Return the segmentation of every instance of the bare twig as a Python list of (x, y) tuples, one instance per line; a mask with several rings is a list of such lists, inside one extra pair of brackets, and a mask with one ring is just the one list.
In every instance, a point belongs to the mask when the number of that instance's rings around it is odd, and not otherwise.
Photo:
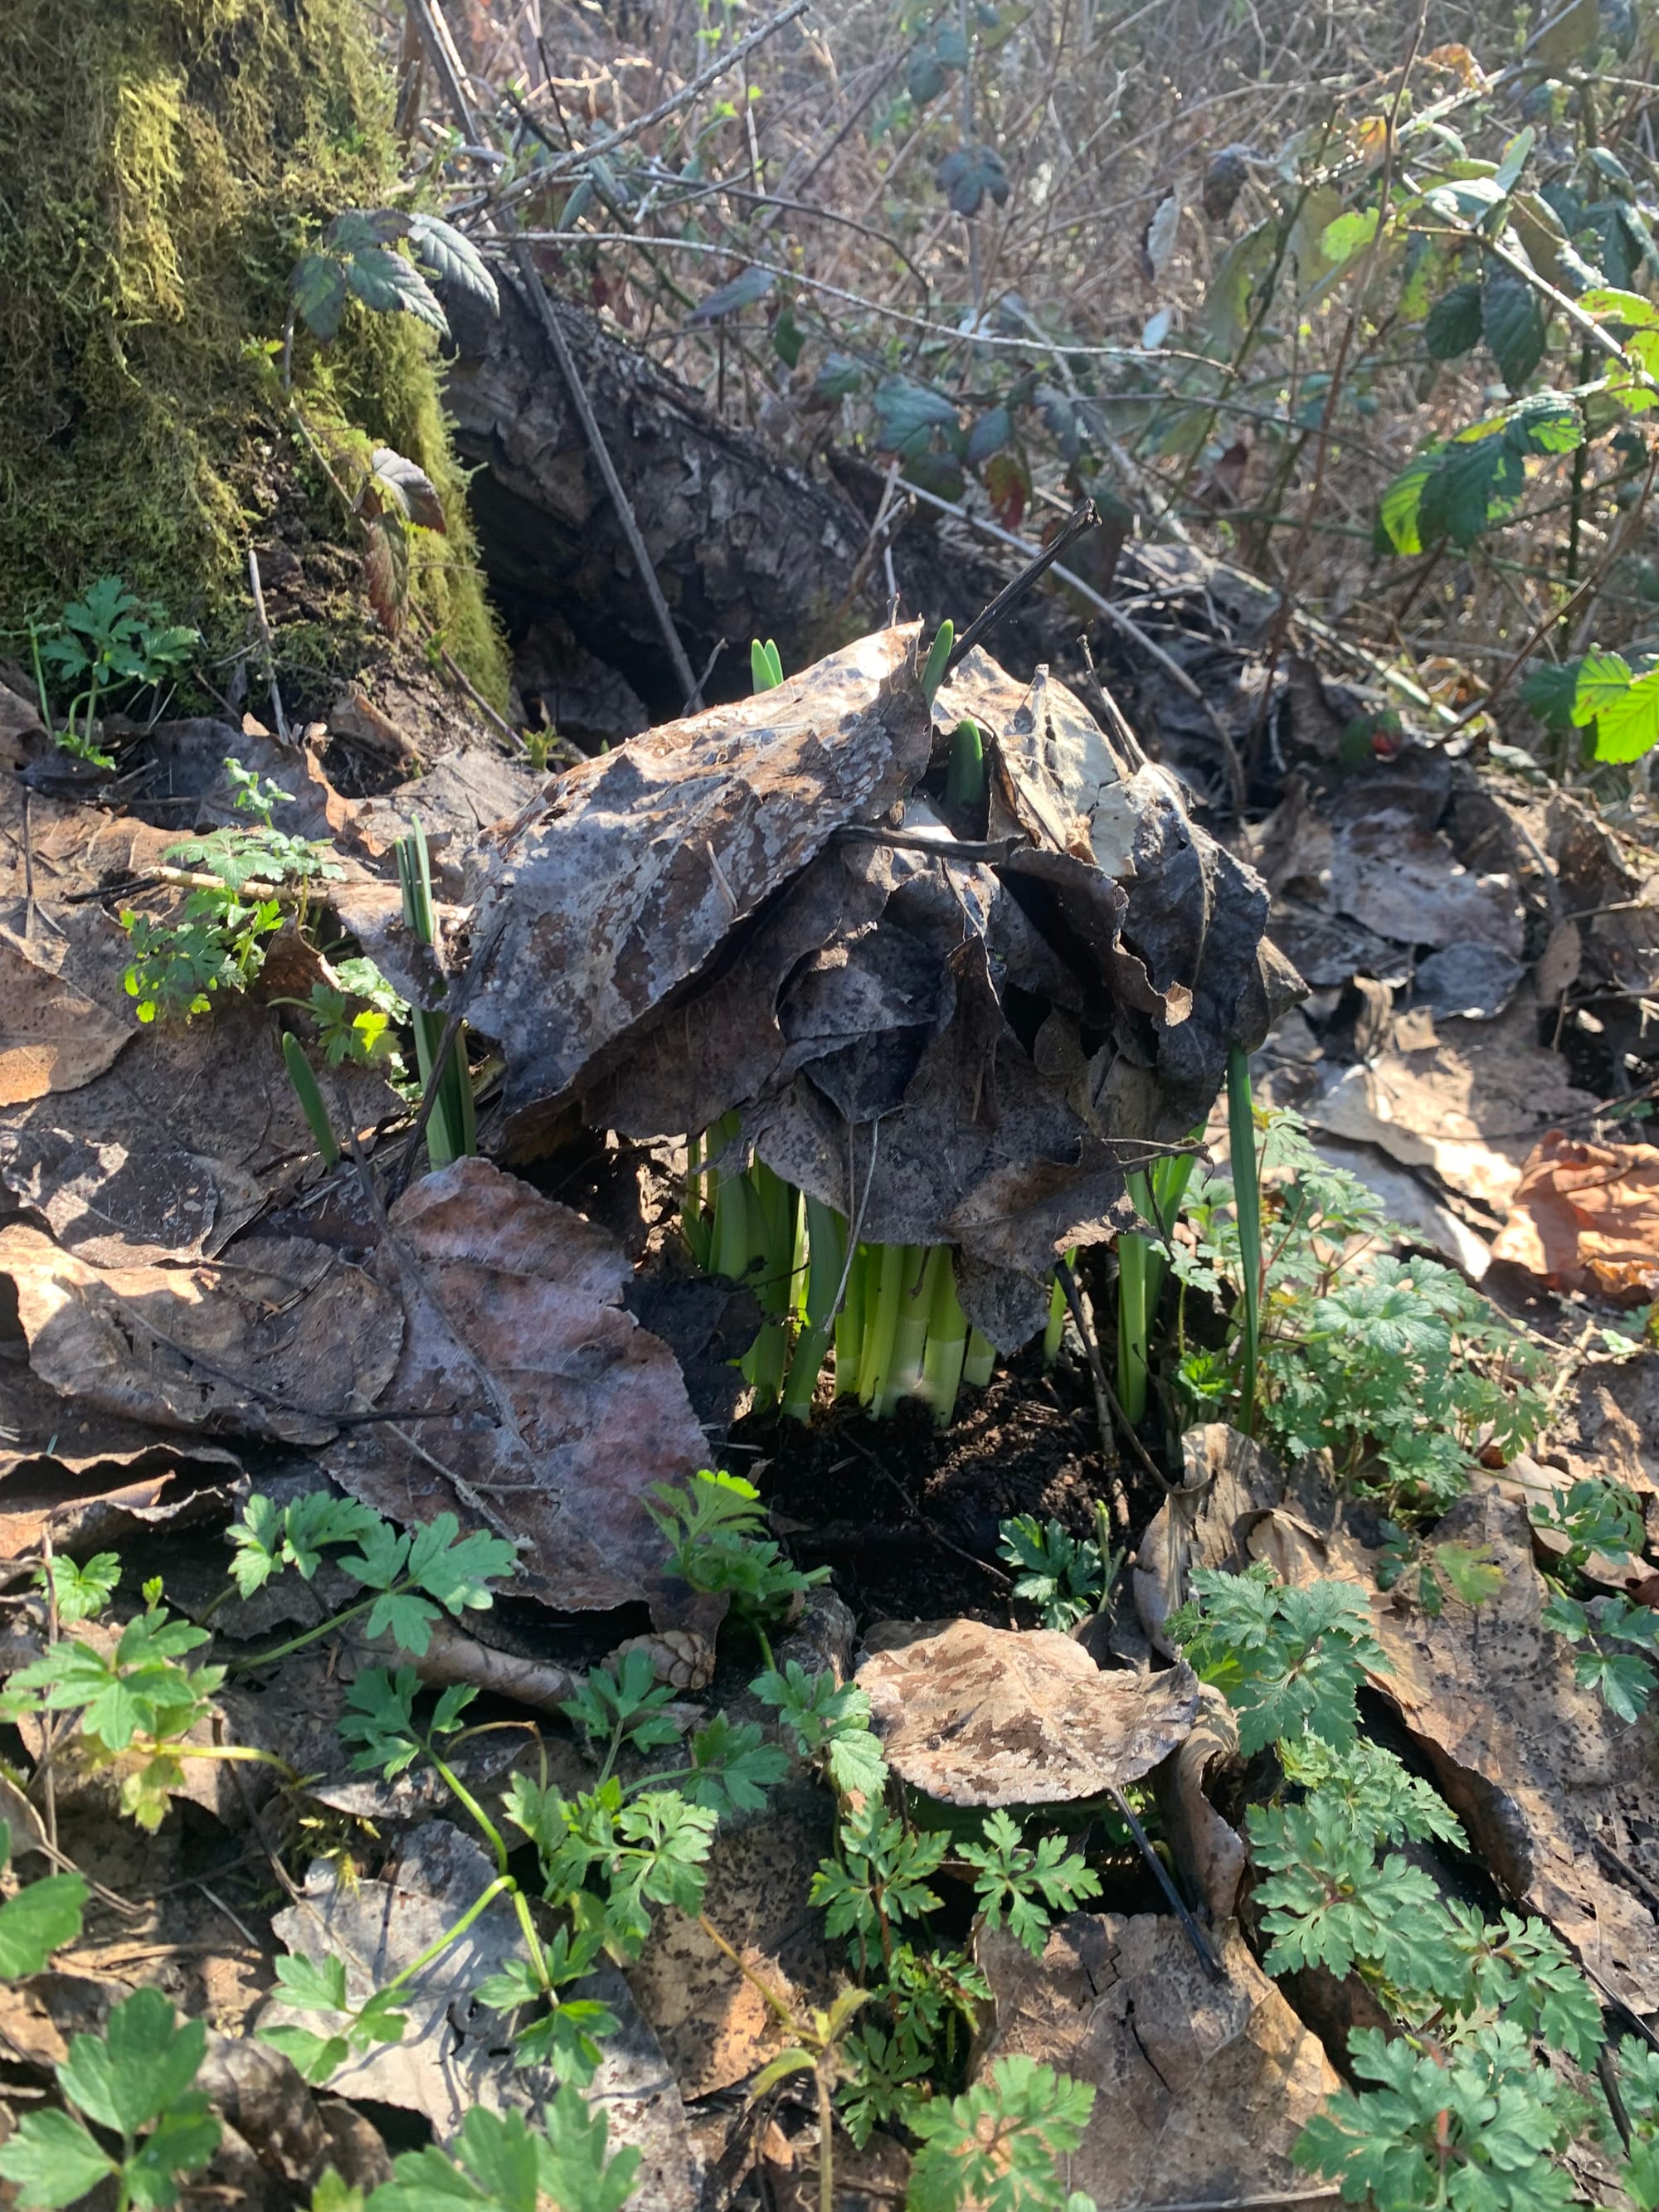
[[(505, 205), (529, 192), (539, 191), (550, 180), (636, 137), (696, 99), (703, 90), (745, 61), (750, 55), (805, 12), (811, 0), (790, 0), (790, 4), (757, 27), (670, 97), (630, 123), (507, 187), (497, 198), (496, 205)], [(416, 0), (416, 4), (428, 5), (430, 0)]]
[(678, 633), (627, 493), (617, 473), (559, 318), (523, 236), (511, 238), (508, 248), (529, 301), (548, 338), (623, 530), (688, 706), (697, 695), (699, 685)]
[(842, 825), (831, 833), (831, 842), (854, 842), (921, 853), (951, 864), (987, 863), (994, 866), (1004, 864), (1017, 852), (1029, 848), (1031, 841), (1023, 836), (983, 841), (963, 841), (921, 833), (892, 830), (878, 825), (852, 823)]
[(1010, 581), (956, 639), (945, 665), (946, 677), (1033, 586), (1085, 531), (1098, 526), (1100, 519), (1092, 499), (1085, 499), (1069, 514), (1067, 520), (1048, 546), (1037, 551), (1019, 574)]
[(269, 695), (278, 739), (285, 746), (293, 743), (277, 682), (271, 633), (265, 606), (258, 552), (251, 544), (248, 552), (248, 569), (255, 617), (264, 651)]
[[(1129, 1420), (1108, 1378), (1094, 1332), (1086, 1316), (1073, 1267), (1062, 1257), (1056, 1261), (1055, 1271), (1086, 1354), (1096, 1395), (1097, 1417), (1102, 1429), (1103, 1444), (1108, 1450), (1115, 1426), (1146, 1471), (1166, 1494), (1176, 1488), (1153, 1461)], [(1117, 1485), (1113, 1502), (1121, 1527), (1128, 1526), (1127, 1498), (1121, 1498), (1121, 1484)]]

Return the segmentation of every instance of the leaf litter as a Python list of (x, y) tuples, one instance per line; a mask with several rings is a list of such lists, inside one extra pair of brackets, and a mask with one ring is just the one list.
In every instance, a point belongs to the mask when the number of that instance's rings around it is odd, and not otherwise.
[[(524, 781), (451, 766), (453, 789), (352, 802), (253, 730), (238, 743), (368, 862), (333, 890), (334, 908), (397, 982), (428, 1004), (459, 982), (473, 1026), (507, 1048), (497, 1154), (428, 1176), (376, 1218), (355, 1200), (314, 1208), (319, 1237), (265, 1233), (260, 1214), (306, 1218), (308, 1143), (259, 1015), (237, 1006), (179, 1036), (127, 1040), (118, 940), (95, 908), (62, 902), (153, 861), (161, 834), (43, 797), (31, 808), (44, 930), (12, 868), (20, 1018), (0, 1039), (5, 1177), (29, 1215), (0, 1227), (0, 1265), (15, 1286), (32, 1383), (114, 1425), (115, 1447), (20, 1452), (9, 1470), (61, 1494), (15, 1493), (17, 1551), (50, 1521), (82, 1553), (118, 1533), (154, 1541), (246, 1492), (242, 1461), (302, 1443), (345, 1492), (407, 1522), (447, 1511), (511, 1536), (522, 1562), (513, 1590), (550, 1619), (647, 1605), (658, 1632), (623, 1639), (695, 1694), (718, 1610), (668, 1579), (649, 1492), (711, 1461), (673, 1353), (631, 1316), (631, 1251), (531, 1182), (549, 1136), (586, 1120), (646, 1144), (737, 1114), (746, 1149), (886, 1241), (957, 1243), (968, 1310), (1010, 1339), (1042, 1322), (1052, 1256), (1130, 1225), (1124, 1173), (1202, 1120), (1233, 1047), (1255, 1048), (1299, 988), (1264, 937), (1268, 892), (1191, 819), (1181, 787), (1042, 672), (1026, 687), (976, 652), (946, 684), (939, 713), (979, 719), (994, 742), (988, 838), (1022, 841), (992, 862), (947, 853), (965, 828), (919, 787), (938, 748), (907, 634), (886, 632), (761, 699), (672, 725), (528, 798)], [(1082, 1913), (1057, 1923), (1038, 1961), (1001, 1935), (981, 1937), (996, 2008), (977, 2066), (1020, 2050), (1093, 2081), (1101, 2094), (1073, 2176), (1106, 2204), (1291, 2186), (1288, 2146), (1335, 2080), (1322, 2051), (1231, 1924), (1249, 1853), (1226, 1814), (1238, 1767), (1231, 1711), (1185, 1669), (1099, 1668), (1079, 1641), (965, 1619), (872, 1629), (860, 1674), (889, 1761), (915, 1789), (973, 1806), (1065, 1802), (1143, 1779), (1161, 1807), (1176, 1865), (1224, 1956), (1218, 1982), (1168, 1917)], [(1351, 1108), (1317, 971), (1310, 1066), (1346, 1139), (1382, 1144), (1491, 1233), (1544, 1125), (1587, 1098), (1541, 1048), (1493, 1103), (1534, 1012), (1639, 939), (1557, 919), (1538, 937), (1540, 887), (1527, 865), (1482, 866), (1443, 781), (1404, 775), (1333, 810), (1275, 909), (1351, 934), (1331, 973), (1379, 975), (1364, 1112)], [(1456, 1607), (1433, 1622), (1372, 1597), (1388, 1698), (1505, 1888), (1550, 1915), (1614, 1996), (1654, 2008), (1652, 1921), (1596, 1857), (1597, 1821), (1635, 1850), (1620, 1738), (1544, 1631), (1524, 1510), (1490, 1483), (1439, 1534), (1473, 1534), (1504, 1569), (1515, 1619)], [(779, 2026), (744, 1977), (679, 1917), (668, 1941), (595, 1991), (627, 2024), (593, 2092), (649, 2155), (641, 2203), (690, 2203), (698, 2166), (682, 2098), (720, 2098), (778, 2046)], [(1376, 1551), (1298, 1477), (1288, 1492), (1265, 1452), (1216, 1425), (1188, 1432), (1185, 1474), (1141, 1540), (1134, 1588), (1154, 1650), (1194, 1567), (1269, 1557), (1281, 1573), (1375, 1580)], [(316, 1804), (405, 1832), (374, 1876), (344, 1881), (321, 1859), (284, 1932), (390, 1975), (489, 1886), (489, 1862), (437, 1818), (430, 1789), (319, 1780)], [(805, 1784), (732, 1833), (710, 1896), (750, 1970), (796, 2002), (826, 1992), (823, 1951), (790, 1906), (822, 1842), (824, 1798)], [(534, 2095), (450, 1958), (418, 1982), (410, 2033), (376, 2051), (356, 2091), (425, 2113), (447, 2134), (465, 2108)], [(489, 1615), (483, 1642), (439, 1624), (428, 1673), (526, 1708), (556, 1705), (576, 1677)], [(428, 799), (438, 814), (447, 975), (408, 943), (395, 890), (368, 872)], [(1550, 859), (1616, 888), (1642, 879), (1571, 810), (1551, 824)], [(228, 820), (212, 723), (174, 736), (168, 774)], [(238, 1741), (305, 1743), (262, 1715), (272, 1690), (227, 1697)], [(247, 1833), (248, 1801), (216, 1782), (191, 1793), (230, 1831)], [(1586, 1446), (1645, 1433), (1614, 1407), (1582, 1417)], [(362, 1086), (349, 1110), (365, 1136), (397, 1102)], [(473, 1924), (480, 1942), (517, 1936), (502, 1899)], [(343, 2165), (350, 2107), (318, 2100)], [(333, 1646), (348, 1674), (383, 1654), (347, 1636)], [(310, 2172), (316, 2129), (302, 2116), (291, 2172)], [(64, 1493), (108, 1483), (111, 1518)], [(493, 1787), (496, 1756), (459, 1770)]]

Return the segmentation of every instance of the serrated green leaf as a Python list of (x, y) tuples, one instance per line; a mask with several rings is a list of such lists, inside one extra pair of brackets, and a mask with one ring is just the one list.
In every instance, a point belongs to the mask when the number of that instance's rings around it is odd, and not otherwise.
[(290, 290), (296, 311), (316, 337), (325, 343), (337, 337), (349, 295), (344, 268), (338, 258), (329, 253), (312, 252), (303, 257), (291, 274)]
[(1486, 276), (1482, 287), (1481, 312), (1483, 337), (1510, 392), (1520, 392), (1542, 360), (1547, 329), (1542, 307), (1534, 289), (1516, 275), (1504, 273)]
[(15, 2133), (0, 2148), (0, 2176), (17, 2187), (17, 2203), (27, 2212), (53, 2212), (80, 2201), (118, 2170), (82, 2124), (67, 2112), (49, 2110), (26, 2113), (17, 2121)]
[(65, 1872), (45, 1877), (28, 1885), (0, 1905), (0, 1978), (21, 1979), (43, 1971), (52, 1952), (82, 1935), (83, 1910), (88, 1893), (88, 1884), (77, 1872)]
[(471, 240), (451, 224), (424, 211), (410, 217), (406, 235), (419, 258), (441, 281), (449, 283), (495, 314), (499, 310), (499, 296), (495, 279)]
[(187, 2093), (206, 2051), (206, 2027), (200, 2020), (178, 2022), (172, 2006), (158, 1990), (141, 1989), (112, 2009), (104, 2036), (76, 2035), (57, 2071), (60, 2086), (70, 2101), (93, 2121), (129, 2136), (138, 2131)]
[(414, 263), (391, 248), (374, 244), (358, 248), (345, 264), (345, 280), (349, 291), (373, 312), (406, 313), (446, 337), (450, 335), (447, 317), (426, 280)]
[(1425, 323), (1425, 344), (1431, 358), (1443, 362), (1458, 358), (1472, 350), (1483, 335), (1482, 288), (1476, 281), (1456, 285), (1436, 301)]

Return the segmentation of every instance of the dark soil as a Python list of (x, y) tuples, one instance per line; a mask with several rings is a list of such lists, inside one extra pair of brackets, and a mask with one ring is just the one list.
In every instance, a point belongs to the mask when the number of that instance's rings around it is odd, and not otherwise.
[(1094, 1500), (1104, 1489), (1098, 1436), (1086, 1378), (1066, 1356), (1046, 1376), (1035, 1348), (998, 1373), (984, 1390), (964, 1388), (950, 1431), (938, 1431), (926, 1407), (907, 1402), (884, 1422), (841, 1408), (821, 1408), (811, 1426), (751, 1415), (736, 1425), (729, 1441), (732, 1469), (754, 1479), (770, 1506), (774, 1528), (799, 1565), (831, 1567), (833, 1585), (863, 1626), (873, 1620), (968, 1616), (1005, 1626), (1012, 1621), (1012, 1573), (998, 1555), (999, 1522), (1019, 1512), (1056, 1520), (1079, 1537), (1094, 1533)]

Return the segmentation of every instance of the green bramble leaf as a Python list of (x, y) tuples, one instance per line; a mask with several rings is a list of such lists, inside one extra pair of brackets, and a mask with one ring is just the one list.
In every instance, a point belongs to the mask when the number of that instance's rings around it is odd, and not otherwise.
[(1482, 285), (1481, 303), (1482, 334), (1509, 390), (1519, 392), (1540, 363), (1545, 349), (1547, 325), (1542, 307), (1533, 287), (1515, 275), (1503, 273), (1488, 276)]
[(1431, 359), (1443, 362), (1458, 358), (1473, 350), (1483, 335), (1482, 289), (1479, 283), (1469, 282), (1455, 286), (1437, 301), (1425, 320), (1424, 332), (1425, 348)]
[(495, 279), (470, 238), (449, 223), (427, 212), (419, 212), (409, 218), (407, 238), (418, 259), (440, 282), (447, 283), (495, 314), (499, 312), (499, 296)]

